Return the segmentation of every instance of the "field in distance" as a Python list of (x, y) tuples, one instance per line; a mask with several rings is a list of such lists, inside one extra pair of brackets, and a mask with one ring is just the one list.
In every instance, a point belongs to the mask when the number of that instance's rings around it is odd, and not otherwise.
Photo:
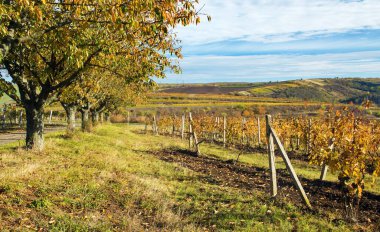
[(380, 110), (378, 107), (380, 104), (380, 78), (337, 78), (333, 79), (309, 79), (278, 82), (246, 83), (217, 83), (195, 84), (163, 84), (159, 85), (159, 89), (153, 93), (149, 94), (146, 102), (137, 108), (160, 108), (164, 107), (179, 108), (209, 107), (222, 108), (239, 106), (244, 109), (251, 106), (280, 107), (290, 107), (305, 106), (307, 107), (320, 106), (324, 104), (332, 104), (336, 105), (345, 104), (355, 104), (360, 105), (368, 99), (372, 102), (372, 106), (371, 110), (374, 115), (380, 115)]

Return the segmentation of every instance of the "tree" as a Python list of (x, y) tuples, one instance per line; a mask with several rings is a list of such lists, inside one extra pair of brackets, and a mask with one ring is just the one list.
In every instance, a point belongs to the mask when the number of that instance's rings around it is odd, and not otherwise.
[[(172, 0), (150, 0), (122, 1), (118, 0), (104, 1), (74, 0), (62, 1), (2, 0), (0, 6), (0, 12), (2, 16), (0, 20), (0, 61), (10, 73), (11, 81), (3, 77), (0, 81), (0, 86), (3, 91), (26, 109), (27, 129), (26, 142), (27, 148), (36, 148), (40, 150), (43, 148), (43, 113), (45, 105), (55, 96), (80, 79), (83, 73), (96, 66), (98, 69), (115, 71), (109, 64), (117, 60), (118, 65), (136, 63), (142, 59), (145, 63), (150, 63), (150, 74), (159, 77), (164, 77), (167, 67), (178, 72), (178, 68), (172, 57), (181, 58), (181, 51), (175, 34), (172, 29), (179, 24), (186, 25), (199, 22), (199, 15), (195, 8), (197, 1), (185, 0), (176, 1)], [(121, 76), (128, 77), (128, 73), (120, 72)]]
[[(100, 114), (106, 112), (108, 113), (113, 111), (120, 107), (128, 105), (133, 105), (143, 98), (148, 89), (152, 88), (154, 83), (148, 78), (131, 78), (130, 80), (121, 78), (109, 72), (98, 73), (96, 69), (92, 69), (91, 71), (85, 73), (80, 81), (64, 90), (58, 98), (68, 115), (68, 131), (73, 131), (75, 126), (75, 117), (69, 114), (73, 115), (78, 108), (82, 115), (82, 130), (87, 131), (91, 122), (89, 118), (91, 111), (92, 121), (97, 122)], [(98, 78), (91, 77), (94, 75), (100, 77)]]

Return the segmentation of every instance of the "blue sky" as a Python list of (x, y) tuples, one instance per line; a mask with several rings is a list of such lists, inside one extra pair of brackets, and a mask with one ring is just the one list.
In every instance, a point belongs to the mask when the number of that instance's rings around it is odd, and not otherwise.
[(182, 42), (184, 59), (180, 61), (183, 73), (179, 75), (169, 73), (168, 78), (159, 82), (171, 83), (222, 82), (226, 81), (241, 82), (273, 81), (306, 78), (333, 77), (380, 77), (380, 0), (200, 0), (200, 6), (204, 5), (203, 12), (209, 14), (212, 18), (211, 22), (204, 21), (198, 26), (183, 27), (177, 28), (178, 37)]

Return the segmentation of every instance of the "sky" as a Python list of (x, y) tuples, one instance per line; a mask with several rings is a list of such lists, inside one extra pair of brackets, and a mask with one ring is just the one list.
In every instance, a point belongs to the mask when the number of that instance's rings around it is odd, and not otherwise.
[(284, 80), (329, 77), (380, 77), (380, 0), (201, 0), (199, 5), (203, 12), (213, 17), (210, 23), (205, 19), (197, 26), (180, 27), (176, 29), (183, 51), (184, 59), (180, 60), (182, 74), (176, 74), (168, 73), (168, 78), (158, 81), (166, 83), (242, 82), (279, 81)]

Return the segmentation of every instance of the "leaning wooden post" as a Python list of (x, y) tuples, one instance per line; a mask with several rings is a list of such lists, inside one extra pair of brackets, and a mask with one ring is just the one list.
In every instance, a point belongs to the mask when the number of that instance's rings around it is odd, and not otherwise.
[(257, 120), (258, 130), (257, 134), (258, 132), (258, 137), (257, 135), (258, 139), (258, 146), (261, 147), (261, 128), (260, 123), (260, 119), (258, 116)]
[(185, 114), (182, 115), (181, 131), (181, 139), (183, 140), (184, 139), (185, 125)]
[(226, 147), (226, 134), (227, 120), (226, 116), (224, 116), (223, 121), (223, 146)]
[(271, 197), (275, 197), (277, 194), (277, 182), (275, 164), (275, 158), (274, 147), (273, 136), (271, 133), (270, 127), (271, 121), (271, 117), (270, 115), (266, 115), (266, 135), (268, 143), (267, 144), (268, 149), (269, 165), (270, 169), (271, 189)]
[(310, 209), (312, 208), (309, 200), (297, 176), (293, 167), (285, 150), (279, 138), (276, 133), (273, 129), (272, 127), (269, 127), (275, 141), (280, 151), (280, 153), (286, 165), (286, 167), (290, 174), (298, 190), (298, 191), (302, 198), (304, 202)]

